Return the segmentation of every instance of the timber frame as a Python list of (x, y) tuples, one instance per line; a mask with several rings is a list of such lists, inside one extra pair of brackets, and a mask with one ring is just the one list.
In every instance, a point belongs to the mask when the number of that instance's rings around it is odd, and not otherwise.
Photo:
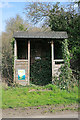
[[(56, 62), (63, 62), (63, 59), (54, 59), (54, 41), (59, 40), (63, 40), (68, 38), (68, 36), (66, 32), (53, 32), (55, 31), (51, 32), (53, 31), (47, 32), (33, 32), (33, 33), (25, 31), (26, 32), (22, 31), (20, 32), (21, 31), (15, 32), (13, 35), (14, 39), (15, 37), (14, 46), (14, 83), (17, 82), (15, 83), (19, 83), (23, 85), (29, 84), (28, 85), (30, 84), (30, 46), (31, 40), (34, 41), (32, 40), (38, 39), (42, 40), (44, 39), (46, 43), (46, 39), (49, 39), (51, 44), (51, 52), (52, 68), (52, 78), (54, 77), (55, 73), (55, 67), (61, 68), (59, 67), (61, 66), (59, 63), (58, 67), (55, 63)], [(28, 41), (27, 50), (28, 48), (28, 53), (26, 53), (28, 57), (27, 59), (18, 59), (17, 56), (18, 49), (17, 46), (18, 42), (16, 41), (18, 40), (20, 39), (24, 40), (24, 39)], [(26, 79), (24, 80), (18, 80), (18, 69), (25, 69)], [(53, 83), (53, 78), (52, 81)]]

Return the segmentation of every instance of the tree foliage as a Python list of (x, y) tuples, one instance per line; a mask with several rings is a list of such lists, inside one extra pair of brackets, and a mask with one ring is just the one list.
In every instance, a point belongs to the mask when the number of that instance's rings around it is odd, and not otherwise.
[(27, 19), (28, 17), (30, 21), (34, 23), (41, 22), (41, 20), (43, 20), (45, 16), (46, 18), (49, 14), (49, 10), (51, 9), (51, 4), (50, 3), (40, 2), (34, 2), (29, 4), (27, 6), (27, 3), (25, 9), (25, 13), (27, 17)]
[(13, 32), (18, 31), (25, 31), (29, 29), (30, 25), (27, 23), (25, 23), (27, 22), (23, 20), (20, 15), (16, 15), (16, 17), (12, 18), (10, 18), (10, 19), (6, 21), (6, 32), (10, 33), (8, 34), (12, 33), (13, 35)]

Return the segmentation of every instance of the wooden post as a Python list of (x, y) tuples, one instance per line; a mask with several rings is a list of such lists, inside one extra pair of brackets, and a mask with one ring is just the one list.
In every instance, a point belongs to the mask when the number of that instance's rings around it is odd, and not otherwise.
[(17, 42), (15, 38), (14, 47), (14, 55), (16, 61), (17, 58)]
[(52, 81), (53, 81), (54, 69), (54, 43), (52, 39), (51, 43), (51, 47), (52, 59)]
[(15, 76), (16, 72), (15, 74), (15, 67), (16, 69), (15, 64), (17, 57), (17, 42), (15, 38), (14, 45), (14, 84), (15, 82)]
[(30, 83), (29, 84), (30, 77), (30, 40), (28, 40), (28, 86)]

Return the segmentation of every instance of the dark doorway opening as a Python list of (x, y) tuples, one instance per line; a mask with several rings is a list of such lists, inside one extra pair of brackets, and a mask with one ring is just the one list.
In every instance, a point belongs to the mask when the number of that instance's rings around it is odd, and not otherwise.
[(32, 83), (38, 85), (44, 85), (48, 84), (52, 82), (52, 74), (51, 59), (51, 44), (49, 40), (44, 40), (46, 39), (41, 40), (37, 39), (38, 40), (32, 40), (31, 43), (31, 63), (30, 67), (31, 75), (30, 73), (31, 81)]

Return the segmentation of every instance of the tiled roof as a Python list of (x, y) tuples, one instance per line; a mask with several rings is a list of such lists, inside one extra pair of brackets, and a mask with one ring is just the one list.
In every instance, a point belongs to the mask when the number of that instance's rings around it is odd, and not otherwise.
[(68, 38), (67, 32), (64, 32), (60, 31), (62, 32), (55, 31), (57, 32), (52, 31), (46, 32), (33, 32), (21, 31), (17, 31), (19, 32), (14, 32), (13, 37), (16, 38), (48, 38), (59, 39), (57, 38), (61, 39)]

